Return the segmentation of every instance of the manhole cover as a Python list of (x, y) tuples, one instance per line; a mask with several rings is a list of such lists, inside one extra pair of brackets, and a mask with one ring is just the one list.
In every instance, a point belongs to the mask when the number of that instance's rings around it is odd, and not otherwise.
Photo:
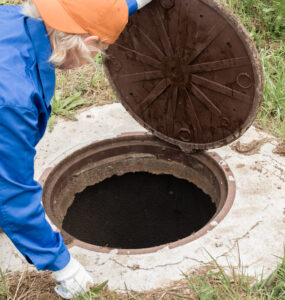
[(137, 121), (160, 138), (177, 145), (184, 150), (215, 148), (226, 144), (238, 138), (252, 123), (255, 118), (261, 102), (263, 90), (262, 70), (255, 47), (241, 24), (226, 8), (216, 1), (204, 0), (154, 0), (151, 4), (131, 17), (127, 26), (117, 42), (108, 49), (107, 54), (104, 60), (107, 74), (114, 89), (123, 105)]

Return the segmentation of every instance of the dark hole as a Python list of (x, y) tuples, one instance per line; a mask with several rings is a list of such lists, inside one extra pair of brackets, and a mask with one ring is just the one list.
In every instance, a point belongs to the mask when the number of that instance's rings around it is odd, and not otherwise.
[(146, 248), (160, 245), (178, 240), (188, 236), (202, 228), (217, 211), (209, 196), (204, 193), (196, 186), (188, 181), (176, 178), (170, 175), (153, 175), (149, 173), (139, 172), (141, 173), (129, 173), (122, 176), (115, 176), (100, 183), (86, 188), (83, 192), (77, 194), (73, 203), (69, 209), (63, 223), (63, 229), (70, 234), (78, 239), (94, 245), (128, 249)]
[(200, 15), (200, 18), (203, 18), (203, 15)]

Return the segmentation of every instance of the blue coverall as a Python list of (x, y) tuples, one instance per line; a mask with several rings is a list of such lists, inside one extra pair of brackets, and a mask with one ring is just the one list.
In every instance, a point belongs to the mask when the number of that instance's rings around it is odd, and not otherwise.
[[(51, 45), (43, 22), (24, 16), (21, 12), (22, 7), (2, 5), (0, 9), (0, 226), (29, 263), (34, 264), (38, 270), (45, 270), (58, 271), (65, 267), (70, 259), (70, 254), (65, 245), (61, 234), (53, 231), (46, 219), (44, 209), (41, 203), (42, 191), (40, 184), (34, 180), (34, 167), (35, 147), (44, 134), (51, 111), (50, 102), (53, 96), (55, 87), (55, 73), (54, 66), (48, 62), (51, 52)], [(126, 0), (129, 10), (129, 16), (138, 9), (137, 0)]]
[(1, 5), (0, 10), (0, 226), (18, 249), (29, 262), (34, 264), (38, 270), (47, 270), (56, 271), (65, 267), (70, 259), (70, 255), (60, 234), (53, 231), (46, 219), (44, 209), (41, 203), (42, 190), (40, 184), (34, 180), (34, 165), (35, 147), (44, 133), (51, 110), (50, 103), (55, 87), (55, 71), (53, 66), (47, 62), (51, 54), (51, 45), (43, 22), (26, 17), (20, 13), (21, 7)]

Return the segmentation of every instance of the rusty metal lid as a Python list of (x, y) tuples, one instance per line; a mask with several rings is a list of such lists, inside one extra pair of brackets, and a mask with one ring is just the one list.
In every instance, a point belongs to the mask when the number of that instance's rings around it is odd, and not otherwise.
[(131, 17), (127, 26), (116, 43), (110, 46), (104, 59), (105, 70), (113, 88), (123, 105), (136, 120), (155, 135), (161, 139), (176, 145), (186, 152), (190, 152), (196, 149), (206, 149), (219, 147), (229, 143), (241, 136), (254, 120), (262, 100), (263, 90), (263, 82), (262, 69), (256, 49), (245, 29), (233, 14), (220, 3), (212, 0), (154, 0), (149, 5)]

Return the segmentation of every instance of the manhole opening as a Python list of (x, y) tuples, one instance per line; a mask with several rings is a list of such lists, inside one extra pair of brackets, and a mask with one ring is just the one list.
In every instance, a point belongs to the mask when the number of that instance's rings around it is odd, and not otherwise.
[(68, 210), (63, 222), (63, 229), (76, 238), (87, 243), (99, 246), (123, 249), (136, 249), (153, 247), (177, 241), (197, 232), (209, 222), (216, 212), (216, 205), (212, 202), (210, 197), (194, 184), (186, 180), (177, 178), (171, 175), (156, 175), (146, 172), (138, 172), (134, 173), (127, 173), (121, 176), (113, 176), (76, 194), (74, 201)]
[(215, 153), (206, 152), (186, 154), (178, 148), (146, 134), (133, 134), (93, 143), (74, 152), (51, 169), (47, 169), (46, 173), (42, 175), (41, 181), (43, 185), (43, 203), (48, 216), (53, 224), (61, 231), (67, 244), (71, 247), (75, 246), (97, 252), (109, 253), (115, 248), (116, 254), (139, 254), (155, 252), (167, 246), (171, 249), (191, 242), (205, 235), (219, 224), (227, 214), (231, 207), (235, 196), (235, 183), (232, 173), (226, 163)]

